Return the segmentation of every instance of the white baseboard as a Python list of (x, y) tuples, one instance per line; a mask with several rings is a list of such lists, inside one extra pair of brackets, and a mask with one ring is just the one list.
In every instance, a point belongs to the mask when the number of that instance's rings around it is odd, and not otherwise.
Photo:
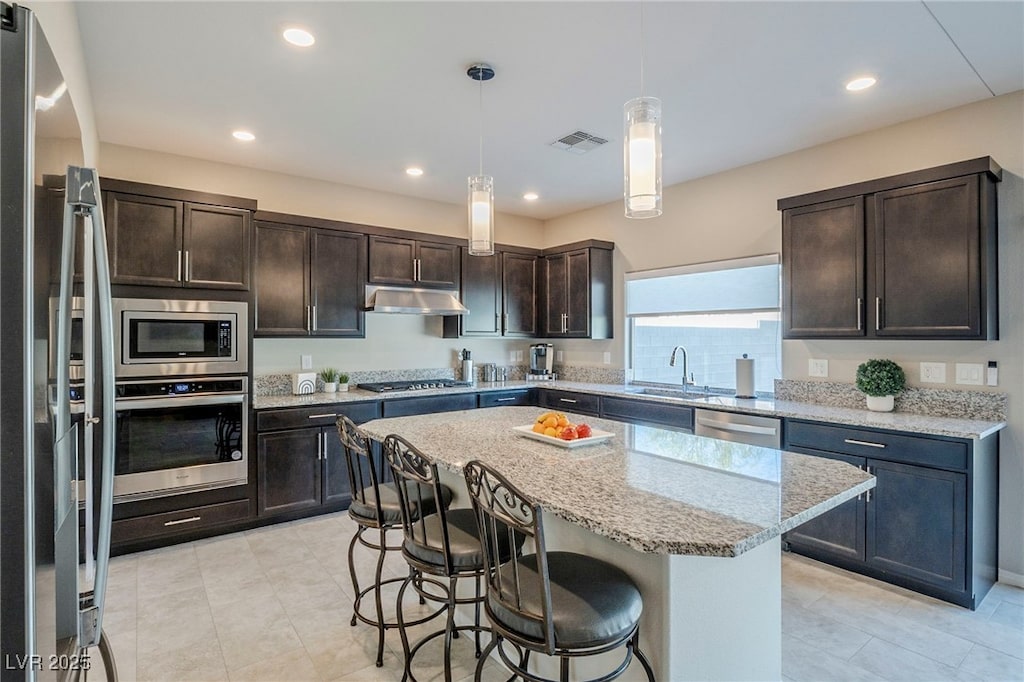
[(1024, 575), (1011, 572), (1004, 569), (998, 569), (998, 582), (1018, 587), (1024, 588)]

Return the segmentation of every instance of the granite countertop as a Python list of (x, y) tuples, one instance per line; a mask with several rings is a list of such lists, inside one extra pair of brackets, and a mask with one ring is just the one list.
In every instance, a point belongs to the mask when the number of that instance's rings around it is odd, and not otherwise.
[(458, 474), (469, 460), (480, 459), (500, 471), (552, 514), (640, 551), (651, 553), (727, 557), (737, 556), (874, 487), (876, 479), (857, 468), (838, 461), (700, 437), (675, 430), (610, 421), (567, 413), (570, 419), (613, 434), (609, 442), (570, 449), (518, 436), (512, 427), (531, 424), (543, 409), (535, 407), (500, 407), (484, 410), (372, 420), (361, 427), (376, 440), (397, 432), (441, 466)]
[(557, 380), (541, 382), (534, 381), (480, 382), (473, 386), (394, 393), (377, 393), (354, 388), (348, 391), (333, 394), (319, 393), (307, 396), (257, 396), (253, 398), (253, 407), (258, 410), (263, 409), (322, 405), (337, 403), (422, 397), (537, 387), (601, 395), (628, 397), (632, 399), (705, 408), (713, 410), (802, 419), (828, 423), (970, 439), (980, 439), (993, 435), (1006, 426), (1006, 422), (922, 415), (902, 412), (882, 413), (864, 410), (769, 399), (741, 399), (726, 396), (686, 397), (637, 392), (642, 388), (628, 385), (584, 383)]

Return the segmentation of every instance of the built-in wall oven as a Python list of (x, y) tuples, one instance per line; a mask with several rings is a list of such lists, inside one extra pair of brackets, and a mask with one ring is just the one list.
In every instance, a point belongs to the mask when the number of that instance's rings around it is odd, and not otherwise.
[(188, 300), (114, 298), (116, 373), (118, 379), (153, 376), (179, 377), (201, 375), (226, 374), (245, 375), (248, 371), (248, 316), (246, 302)]

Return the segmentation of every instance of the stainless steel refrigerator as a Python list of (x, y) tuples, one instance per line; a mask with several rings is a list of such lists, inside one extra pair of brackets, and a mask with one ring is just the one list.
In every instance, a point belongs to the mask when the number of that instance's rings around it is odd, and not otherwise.
[[(113, 355), (110, 289), (100, 196), (95, 170), (83, 168), (81, 131), (65, 81), (35, 16), (26, 9), (0, 1), (0, 676), (4, 680), (73, 680), (104, 662), (108, 677), (117, 677), (102, 628), (109, 557), (113, 467), (113, 436), (114, 412)], [(71, 297), (84, 301), (85, 311), (74, 325), (71, 318)], [(79, 548), (80, 518), (87, 520), (86, 547)], [(84, 499), (79, 499), (76, 479), (90, 477)]]

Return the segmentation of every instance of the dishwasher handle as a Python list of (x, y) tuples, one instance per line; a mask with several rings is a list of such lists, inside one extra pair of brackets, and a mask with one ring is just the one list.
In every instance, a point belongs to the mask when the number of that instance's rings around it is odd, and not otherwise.
[(778, 431), (777, 427), (767, 427), (728, 422), (723, 422), (702, 418), (698, 418), (697, 423), (702, 426), (720, 431), (746, 433), (752, 434), (773, 436), (777, 435)]

